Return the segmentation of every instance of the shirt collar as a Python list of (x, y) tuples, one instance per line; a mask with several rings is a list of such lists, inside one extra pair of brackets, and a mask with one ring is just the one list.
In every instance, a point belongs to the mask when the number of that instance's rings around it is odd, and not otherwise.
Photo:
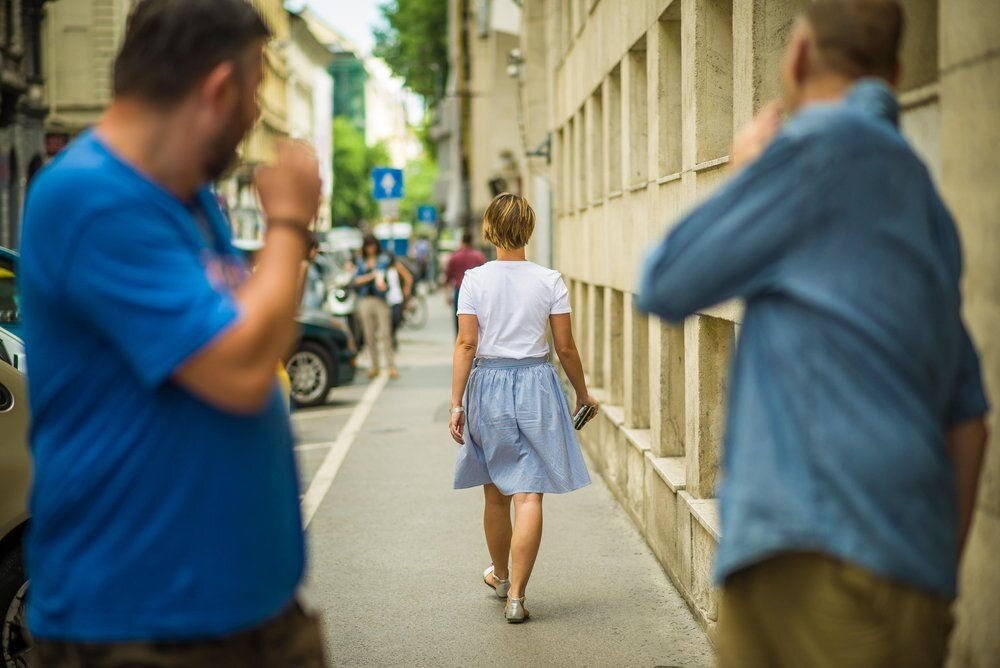
[(845, 97), (844, 104), (849, 107), (871, 116), (887, 121), (894, 126), (898, 126), (900, 109), (898, 101), (894, 93), (885, 81), (877, 78), (863, 78), (857, 82)]

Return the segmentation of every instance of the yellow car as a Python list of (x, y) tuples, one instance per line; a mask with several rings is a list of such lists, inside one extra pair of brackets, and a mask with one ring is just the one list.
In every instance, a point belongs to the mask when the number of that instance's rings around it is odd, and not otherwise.
[(0, 666), (26, 665), (26, 654), (30, 651), (31, 641), (26, 629), (24, 604), (27, 585), (22, 554), (23, 539), (28, 520), (28, 494), (31, 482), (31, 466), (27, 441), (28, 411), (25, 375), (6, 363), (0, 361), (0, 625)]

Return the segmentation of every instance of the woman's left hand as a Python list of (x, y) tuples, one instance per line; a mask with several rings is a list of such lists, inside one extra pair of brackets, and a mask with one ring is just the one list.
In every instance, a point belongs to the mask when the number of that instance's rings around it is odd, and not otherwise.
[(464, 445), (464, 437), (465, 415), (464, 411), (460, 411), (455, 413), (452, 413), (450, 423), (450, 432), (453, 439), (460, 445)]

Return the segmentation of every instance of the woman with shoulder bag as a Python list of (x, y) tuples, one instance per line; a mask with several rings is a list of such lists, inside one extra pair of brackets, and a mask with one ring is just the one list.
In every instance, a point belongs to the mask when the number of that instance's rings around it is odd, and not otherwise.
[[(459, 446), (454, 485), (456, 489), (483, 486), (485, 495), (484, 529), (492, 563), (483, 575), (484, 582), (507, 602), (504, 613), (508, 623), (521, 623), (530, 617), (524, 605), (525, 590), (539, 549), (542, 531), (542, 498), (545, 493), (566, 493), (591, 482), (574, 431), (572, 419), (556, 372), (549, 360), (548, 328), (552, 331), (556, 353), (576, 393), (576, 413), (587, 405), (594, 414), (598, 404), (588, 393), (580, 358), (573, 338), (567, 288), (559, 273), (525, 260), (525, 247), (534, 229), (535, 215), (525, 198), (505, 192), (493, 200), (483, 217), (483, 236), (497, 247), (497, 260), (465, 272), (458, 300), (459, 331), (455, 347), (450, 432)], [(513, 501), (515, 521), (512, 527), (510, 509)]]
[(388, 364), (390, 377), (394, 379), (400, 377), (396, 368), (392, 339), (391, 309), (387, 301), (388, 288), (386, 273), (392, 265), (391, 257), (383, 251), (377, 238), (369, 234), (364, 237), (353, 285), (358, 295), (358, 313), (365, 342), (371, 361), (368, 378), (372, 379), (380, 374), (380, 362), (382, 355)]

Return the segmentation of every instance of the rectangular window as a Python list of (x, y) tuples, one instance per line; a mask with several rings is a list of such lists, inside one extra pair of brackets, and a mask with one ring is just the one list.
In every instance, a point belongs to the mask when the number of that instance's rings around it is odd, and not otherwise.
[(590, 157), (591, 191), (590, 195), (592, 200), (601, 200), (604, 195), (604, 178), (605, 174), (604, 163), (604, 141), (603, 126), (604, 122), (603, 103), (603, 91), (601, 86), (591, 95), (591, 111), (590, 115), (591, 125), (589, 134), (591, 149)]
[(607, 132), (608, 144), (609, 189), (611, 193), (620, 193), (622, 189), (622, 106), (621, 83), (621, 65), (613, 69), (607, 81), (606, 113), (608, 120)]
[(659, 74), (657, 101), (659, 132), (658, 162), (660, 177), (680, 172), (682, 163), (682, 141), (681, 68), (682, 59), (681, 46), (681, 17), (680, 3), (674, 2), (661, 18), (658, 24), (659, 36), (658, 44)]
[(586, 136), (587, 132), (586, 113), (586, 107), (584, 104), (577, 113), (576, 121), (577, 133), (576, 157), (574, 166), (577, 174), (577, 206), (581, 209), (586, 208), (588, 203), (587, 180), (586, 149)]
[(565, 164), (565, 127), (560, 127), (555, 134), (555, 145), (553, 148), (553, 158), (555, 173), (555, 205), (558, 215), (565, 215), (567, 207), (566, 200), (565, 183), (566, 179)]
[(634, 45), (628, 54), (629, 74), (628, 106), (629, 112), (629, 138), (630, 186), (644, 185), (648, 180), (648, 111), (647, 56), (646, 41), (645, 36)]
[(564, 202), (565, 204), (564, 215), (569, 215), (576, 208), (575, 189), (575, 175), (574, 166), (576, 158), (575, 152), (576, 144), (576, 133), (575, 118), (570, 118), (567, 123), (567, 127), (565, 141), (563, 172), (564, 177), (563, 182)]
[(700, 163), (726, 156), (730, 148), (733, 132), (733, 21), (732, 0), (699, 0), (700, 10), (697, 14), (696, 35), (696, 67), (697, 147), (696, 162)]

